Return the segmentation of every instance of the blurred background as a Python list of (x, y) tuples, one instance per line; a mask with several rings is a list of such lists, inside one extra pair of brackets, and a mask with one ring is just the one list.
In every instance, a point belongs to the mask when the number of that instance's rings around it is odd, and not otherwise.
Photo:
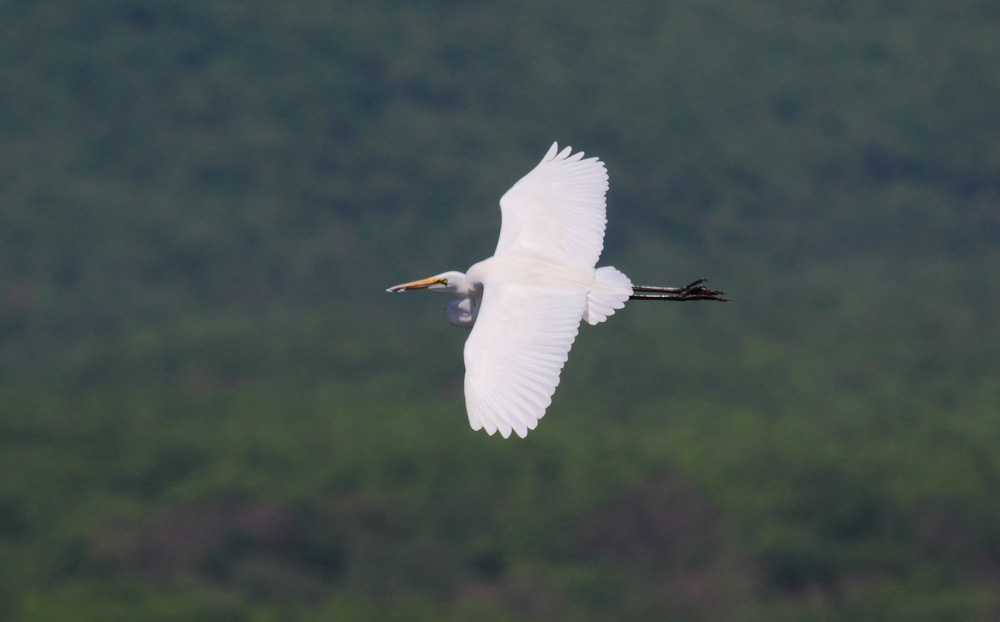
[[(61, 0), (6, 0), (0, 7), (0, 618), (13, 621), (658, 620), (999, 620), (1000, 609), (1000, 3), (877, 0), (447, 1)], [(583, 325), (548, 415), (527, 439), (505, 440), (469, 430), (462, 397), (464, 332), (446, 324), (442, 296), (385, 294), (392, 284), (466, 267), (492, 253), (499, 227), (498, 197), (538, 161), (554, 140), (605, 160), (611, 179), (604, 264), (616, 265), (638, 283), (679, 285), (702, 276), (731, 296), (730, 304), (633, 304), (596, 329)]]

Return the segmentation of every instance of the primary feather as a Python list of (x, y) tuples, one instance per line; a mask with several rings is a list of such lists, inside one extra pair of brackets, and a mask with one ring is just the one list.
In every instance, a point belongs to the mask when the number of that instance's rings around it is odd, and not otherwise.
[(494, 256), (517, 253), (532, 253), (549, 258), (559, 264), (593, 270), (602, 251), (606, 220), (605, 194), (608, 188), (608, 176), (604, 163), (595, 157), (584, 159), (582, 151), (570, 156), (571, 148), (567, 147), (560, 152), (555, 142), (538, 165), (509, 189), (501, 198), (502, 227)]

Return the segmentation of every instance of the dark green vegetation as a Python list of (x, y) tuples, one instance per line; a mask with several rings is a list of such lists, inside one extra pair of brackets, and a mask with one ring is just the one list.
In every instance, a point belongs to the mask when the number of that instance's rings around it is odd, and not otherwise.
[[(0, 619), (16, 621), (553, 620), (986, 620), (1000, 616), (1000, 8), (996, 2), (879, 1), (453, 2), (7, 1), (0, 10)], [(548, 415), (526, 440), (491, 438), (467, 428), (461, 391), (463, 332), (446, 325), (440, 297), (384, 294), (385, 286), (472, 263), (493, 252), (500, 193), (538, 161), (553, 139), (602, 156), (612, 175), (605, 261), (645, 284), (680, 284), (704, 276), (734, 299), (729, 305), (633, 304), (598, 329), (583, 327)]]

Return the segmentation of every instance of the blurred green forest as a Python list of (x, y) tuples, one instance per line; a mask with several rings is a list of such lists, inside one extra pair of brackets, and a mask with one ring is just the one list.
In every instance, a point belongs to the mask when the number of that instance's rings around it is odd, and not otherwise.
[[(469, 1), (63, 1), (4, 0), (0, 13), (0, 619), (16, 621), (649, 620), (998, 620), (1000, 614), (1000, 3), (878, 0)], [(680, 306), (634, 303), (597, 329), (582, 328), (548, 415), (527, 439), (504, 440), (469, 430), (462, 397), (462, 331), (447, 325), (436, 295), (388, 296), (385, 286), (472, 264), (493, 253), (502, 192), (536, 163), (554, 140), (602, 157), (611, 173), (608, 232), (603, 260), (645, 284), (681, 284), (705, 276), (734, 302)]]

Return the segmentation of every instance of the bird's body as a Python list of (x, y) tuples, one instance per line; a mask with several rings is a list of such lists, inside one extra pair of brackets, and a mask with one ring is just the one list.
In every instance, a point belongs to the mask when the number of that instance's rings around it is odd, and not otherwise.
[[(594, 268), (603, 248), (608, 177), (604, 164), (596, 158), (583, 159), (583, 153), (572, 155), (569, 146), (560, 152), (555, 142), (539, 164), (501, 197), (502, 227), (495, 255), (471, 266), (465, 274), (453, 271), (393, 287), (388, 290), (431, 289), (454, 297), (445, 308), (451, 324), (473, 329), (465, 345), (465, 396), (471, 428), (485, 428), (490, 435), (498, 430), (505, 439), (512, 431), (523, 437), (535, 427), (549, 405), (581, 320), (597, 325), (634, 297), (678, 300), (711, 299), (722, 300), (714, 290), (708, 290), (696, 282), (685, 288), (634, 288), (629, 279), (614, 267)], [(633, 291), (658, 291), (657, 295), (636, 295)]]

